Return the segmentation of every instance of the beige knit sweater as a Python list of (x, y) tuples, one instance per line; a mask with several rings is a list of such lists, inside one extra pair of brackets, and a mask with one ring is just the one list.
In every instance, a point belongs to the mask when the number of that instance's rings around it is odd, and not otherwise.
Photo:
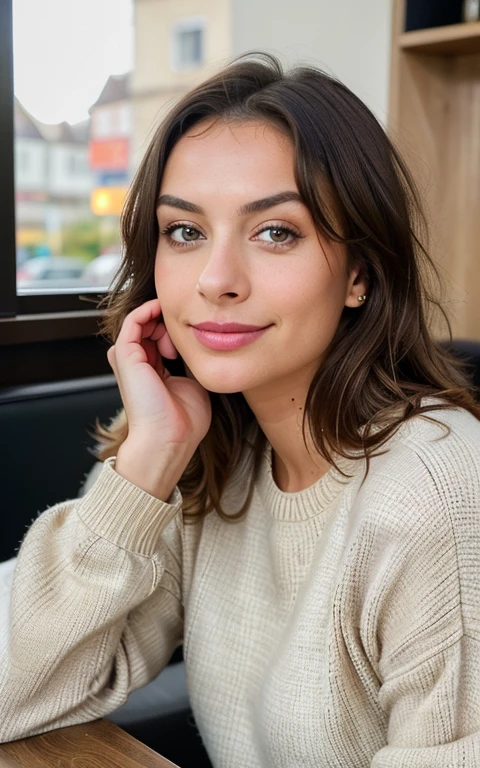
[[(183, 526), (179, 489), (165, 504), (120, 477), (108, 461), (86, 497), (61, 503), (41, 514), (27, 533), (15, 566), (10, 615), (3, 629), (0, 671), (0, 738), (5, 741), (100, 717), (122, 705), (129, 692), (155, 677), (183, 640), (188, 683), (194, 715), (215, 768), (478, 768), (480, 764), (480, 423), (462, 409), (432, 413), (449, 425), (451, 433), (419, 416), (405, 424), (389, 443), (389, 452), (374, 459), (365, 483), (363, 462), (343, 462), (355, 475), (347, 482), (333, 469), (306, 491), (285, 494), (273, 483), (270, 451), (268, 447), (251, 506), (243, 521), (231, 525), (212, 512), (201, 524)], [(226, 508), (236, 511), (245, 483), (233, 482), (226, 496)]]

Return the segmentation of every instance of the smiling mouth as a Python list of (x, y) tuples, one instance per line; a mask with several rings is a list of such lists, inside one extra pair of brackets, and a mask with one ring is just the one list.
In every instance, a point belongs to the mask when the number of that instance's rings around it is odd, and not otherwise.
[(208, 321), (191, 326), (202, 331), (210, 331), (216, 333), (239, 333), (254, 332), (262, 330), (269, 326), (258, 326), (233, 322), (217, 323)]
[(191, 326), (194, 334), (198, 341), (204, 346), (211, 349), (219, 351), (229, 351), (237, 349), (252, 343), (262, 336), (271, 326), (266, 326), (262, 327), (235, 323), (229, 323), (219, 324), (207, 322)]

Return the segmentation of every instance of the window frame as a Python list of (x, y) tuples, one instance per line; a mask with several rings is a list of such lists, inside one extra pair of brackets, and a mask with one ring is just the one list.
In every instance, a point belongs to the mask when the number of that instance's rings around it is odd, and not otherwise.
[[(170, 30), (170, 64), (172, 69), (177, 72), (187, 72), (201, 68), (205, 63), (205, 39), (207, 24), (207, 17), (202, 15), (190, 16), (178, 19), (172, 22)], [(179, 35), (184, 32), (200, 31), (200, 44), (201, 55), (200, 62), (183, 64), (180, 59), (179, 42)]]
[(12, 317), (17, 313), (16, 290), (16, 265), (14, 183), (14, 136), (13, 113), (13, 33), (12, 0), (7, 0), (0, 4), (0, 88), (0, 218), (2, 233), (2, 257), (0, 261), (0, 317)]
[(13, 41), (13, 0), (3, 0), (0, 4), (0, 220), (2, 235), (0, 266), (0, 346), (13, 344), (90, 336), (98, 331), (98, 321), (100, 314), (96, 308), (97, 303), (105, 294), (96, 290), (90, 291), (86, 288), (82, 290), (63, 291), (59, 293), (44, 293), (34, 290), (17, 294), (16, 275), (16, 236), (14, 164), (15, 158), (14, 110)]

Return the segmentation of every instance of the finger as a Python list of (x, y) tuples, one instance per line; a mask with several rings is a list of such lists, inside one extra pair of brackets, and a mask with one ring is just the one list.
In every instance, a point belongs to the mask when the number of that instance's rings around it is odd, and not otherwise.
[(151, 339), (156, 341), (158, 349), (161, 355), (169, 359), (175, 359), (178, 357), (178, 353), (167, 331), (164, 323), (159, 323), (157, 327), (150, 337)]
[(157, 329), (162, 327), (163, 323), (159, 323), (157, 319), (154, 319), (141, 326), (141, 330), (142, 338), (151, 338), (157, 333)]
[(163, 381), (167, 381), (165, 380), (172, 375), (170, 373), (164, 365), (161, 354), (160, 350), (158, 349), (159, 343), (157, 340), (156, 344), (157, 348), (157, 355), (156, 370), (158, 374)]
[(159, 340), (158, 343), (158, 348), (162, 356), (168, 359), (175, 359), (178, 357), (178, 353), (168, 333), (169, 332), (165, 332)]
[(153, 319), (159, 317), (161, 313), (161, 306), (158, 299), (154, 299), (143, 303), (127, 314), (124, 321), (129, 321), (129, 323), (144, 325)]
[(150, 336), (153, 332), (158, 321), (157, 320), (161, 312), (161, 307), (158, 299), (154, 299), (143, 304), (128, 314), (124, 320), (116, 343), (123, 345), (140, 344), (142, 338)]
[(154, 369), (157, 364), (158, 355), (157, 346), (155, 342), (148, 339), (145, 339), (142, 343), (147, 356), (147, 361)]
[(178, 356), (178, 352), (173, 343), (170, 336), (167, 331), (165, 323), (161, 322), (157, 326), (150, 337), (153, 340), (162, 342), (159, 348), (162, 355), (170, 359), (176, 359)]
[(152, 333), (151, 332), (150, 338), (155, 341), (159, 341), (165, 334), (167, 332), (166, 329), (164, 322), (159, 322), (156, 326)]
[(168, 377), (170, 374), (164, 366), (158, 346), (158, 342), (148, 340), (143, 343), (147, 356), (148, 362), (156, 371), (162, 380)]

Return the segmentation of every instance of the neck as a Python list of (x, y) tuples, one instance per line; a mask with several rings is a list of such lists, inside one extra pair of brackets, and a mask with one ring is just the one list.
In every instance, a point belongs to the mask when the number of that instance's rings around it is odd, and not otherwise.
[(303, 415), (308, 387), (297, 381), (296, 385), (287, 386), (275, 391), (263, 392), (255, 391), (245, 392), (244, 395), (260, 427), (272, 447), (273, 477), (280, 490), (287, 492), (298, 492), (312, 485), (329, 470), (330, 464), (315, 451), (308, 427), (306, 427), (305, 442), (302, 432)]

